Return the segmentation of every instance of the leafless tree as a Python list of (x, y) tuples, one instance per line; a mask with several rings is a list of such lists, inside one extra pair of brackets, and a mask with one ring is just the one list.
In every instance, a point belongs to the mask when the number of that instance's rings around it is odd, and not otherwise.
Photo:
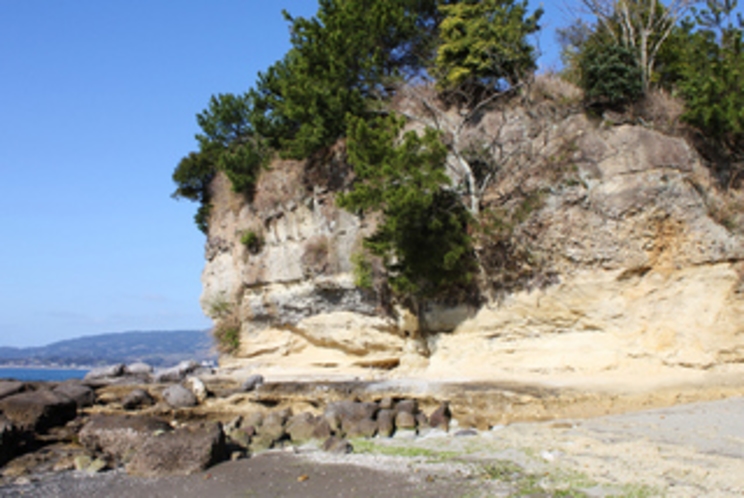
[(580, 0), (581, 4), (596, 18), (598, 23), (613, 39), (617, 43), (633, 49), (637, 54), (639, 64), (642, 70), (644, 91), (648, 91), (651, 77), (659, 50), (669, 36), (677, 22), (695, 1), (691, 0), (670, 0), (666, 5), (659, 0)]
[[(500, 132), (487, 136), (475, 129), (478, 118), (499, 100), (518, 92), (523, 83), (516, 84), (507, 92), (497, 92), (484, 96), (465, 91), (446, 100), (442, 98), (442, 94), (432, 82), (412, 84), (408, 82), (398, 89), (392, 107), (396, 113), (403, 115), (406, 119), (423, 127), (430, 127), (441, 132), (449, 150), (447, 169), (455, 184), (463, 185), (461, 196), (466, 199), (464, 203), (472, 215), (478, 216), (483, 195), (489, 185), (494, 179), (496, 169), (518, 151), (505, 151), (500, 144)], [(476, 166), (473, 162), (472, 154), (476, 148), (481, 148), (487, 165), (486, 171), (476, 171)], [(505, 118), (501, 127), (505, 126)]]

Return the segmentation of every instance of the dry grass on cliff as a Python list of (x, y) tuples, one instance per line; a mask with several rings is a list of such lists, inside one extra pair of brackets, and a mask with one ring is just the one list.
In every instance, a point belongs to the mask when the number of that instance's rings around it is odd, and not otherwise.
[(232, 314), (224, 318), (219, 319), (215, 325), (212, 331), (218, 351), (222, 354), (233, 354), (239, 351), (241, 342), (240, 337), (241, 324), (239, 319), (236, 314)]
[(324, 274), (329, 272), (330, 255), (331, 245), (327, 236), (323, 235), (318, 235), (310, 238), (305, 245), (305, 249), (301, 259), (303, 267), (307, 276), (312, 276)]
[(269, 169), (262, 171), (256, 186), (256, 192), (252, 204), (253, 208), (259, 212), (266, 213), (285, 208), (288, 202), (295, 201), (302, 198), (302, 179), (304, 163), (300, 161), (288, 160), (274, 160)]
[(577, 86), (563, 78), (555, 72), (547, 72), (537, 75), (534, 79), (528, 86), (525, 96), (529, 102), (538, 103), (548, 100), (562, 105), (571, 106), (579, 104), (583, 98), (583, 91)]
[(685, 108), (684, 103), (680, 98), (673, 96), (668, 92), (662, 89), (653, 89), (636, 105), (633, 111), (638, 117), (642, 124), (650, 125), (653, 128), (667, 134), (676, 135), (680, 133), (681, 129), (681, 118)]

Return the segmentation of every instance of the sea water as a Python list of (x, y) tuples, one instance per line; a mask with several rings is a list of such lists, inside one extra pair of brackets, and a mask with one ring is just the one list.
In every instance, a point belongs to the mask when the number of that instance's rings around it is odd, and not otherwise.
[(13, 379), (21, 381), (49, 381), (58, 382), (73, 379), (82, 379), (89, 370), (75, 369), (34, 368), (0, 368), (0, 379)]

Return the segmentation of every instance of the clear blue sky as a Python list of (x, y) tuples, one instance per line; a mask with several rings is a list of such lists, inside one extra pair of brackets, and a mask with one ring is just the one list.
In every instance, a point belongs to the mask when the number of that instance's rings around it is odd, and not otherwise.
[[(196, 205), (171, 199), (171, 174), (179, 159), (195, 148), (195, 114), (205, 107), (212, 93), (245, 91), (254, 83), (256, 74), (281, 57), (289, 47), (287, 25), (280, 13), (283, 8), (300, 17), (314, 14), (317, 4), (312, 0), (261, 1), (257, 0), (0, 0), (0, 211), (0, 346), (40, 345), (77, 336), (129, 330), (207, 329), (210, 325), (198, 305), (204, 238), (192, 221)], [(553, 30), (567, 21), (558, 8), (548, 4), (541, 44), (544, 66), (557, 65)]]

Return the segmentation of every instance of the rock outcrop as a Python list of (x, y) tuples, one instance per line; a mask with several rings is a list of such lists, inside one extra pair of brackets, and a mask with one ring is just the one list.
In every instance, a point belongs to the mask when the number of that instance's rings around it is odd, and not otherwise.
[(42, 433), (53, 427), (63, 425), (77, 416), (76, 402), (64, 395), (45, 389), (40, 390), (18, 393), (0, 400), (0, 412), (11, 421), (13, 425), (22, 431)]
[[(601, 375), (637, 374), (642, 382), (665, 370), (706, 371), (717, 368), (738, 368), (744, 358), (744, 230), (724, 226), (714, 215), (716, 190), (702, 159), (686, 140), (636, 125), (598, 126), (582, 114), (538, 107), (528, 109), (517, 107), (485, 115), (478, 126), (498, 133), (503, 158), (519, 158), (506, 163), (483, 197), (484, 211), (518, 209), (512, 200), (520, 192), (535, 192), (535, 204), (514, 230), (530, 257), (517, 270), (527, 276), (504, 284), (496, 266), (485, 268), (482, 304), (429, 303), (416, 317), (399, 307), (390, 309), (387, 297), (355, 287), (351, 259), (374, 226), (374, 220), (360, 218), (337, 208), (333, 198), (351, 177), (338, 155), (322, 166), (286, 161), (277, 162), (260, 177), (252, 203), (233, 193), (226, 177), (218, 176), (212, 184), (212, 209), (203, 276), (202, 308), (219, 323), (229, 315), (240, 325), (240, 350), (220, 359), (223, 366), (258, 368), (267, 373), (367, 375), (392, 369), (384, 375), (468, 379), (552, 379), (557, 375), (595, 380)], [(263, 245), (249, 248), (240, 242), (247, 231), (259, 235)]]
[(207, 468), (226, 459), (227, 455), (224, 435), (219, 424), (206, 424), (198, 426), (180, 428), (170, 432), (164, 432), (154, 437), (150, 437), (140, 446), (136, 450), (126, 469), (129, 474), (147, 477), (170, 475), (189, 475)]
[(100, 415), (92, 418), (81, 430), (79, 434), (79, 439), (82, 445), (90, 451), (95, 453), (99, 452), (114, 460), (127, 462), (132, 458), (137, 450), (150, 438), (157, 434), (173, 430), (168, 423), (156, 418), (144, 416)]

